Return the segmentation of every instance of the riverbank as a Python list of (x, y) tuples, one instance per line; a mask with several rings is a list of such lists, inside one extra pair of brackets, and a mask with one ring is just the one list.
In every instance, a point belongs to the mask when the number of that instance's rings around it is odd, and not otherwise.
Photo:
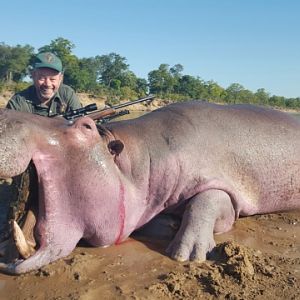
[[(126, 108), (130, 110), (131, 111), (151, 111), (169, 104), (173, 102), (170, 100), (155, 98), (154, 100), (149, 103), (141, 103), (130, 106)], [(106, 106), (105, 105), (107, 99), (104, 97), (97, 97), (93, 95), (85, 93), (78, 93), (78, 96), (83, 106), (85, 106), (89, 104), (96, 103), (98, 109), (102, 109)], [(14, 93), (9, 91), (5, 91), (1, 93), (0, 94), (0, 108), (4, 108), (9, 100), (13, 94)], [(299, 113), (300, 115), (300, 110), (291, 109), (285, 108), (274, 107), (274, 110), (275, 109), (289, 113), (295, 113), (295, 114)], [(128, 102), (126, 101), (122, 101), (122, 103), (124, 102)], [(225, 104), (223, 103), (219, 103), (223, 105)]]

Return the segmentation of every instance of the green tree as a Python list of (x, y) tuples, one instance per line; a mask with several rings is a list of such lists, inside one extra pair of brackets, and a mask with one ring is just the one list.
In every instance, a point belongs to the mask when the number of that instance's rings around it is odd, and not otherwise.
[(142, 78), (137, 78), (136, 90), (138, 94), (138, 96), (145, 96), (148, 92), (148, 83), (146, 79)]
[(174, 65), (174, 66), (170, 68), (170, 73), (173, 77), (178, 78), (179, 78), (183, 75), (181, 74), (184, 68), (183, 67), (181, 64), (178, 64)]
[(154, 70), (148, 73), (149, 88), (151, 93), (155, 93), (161, 95), (159, 96), (163, 96), (170, 93), (173, 93), (177, 82), (177, 79), (173, 76), (172, 72), (175, 72), (175, 68), (171, 73), (168, 64), (161, 64), (157, 70)]
[(246, 103), (248, 104), (255, 103), (255, 97), (252, 91), (248, 90), (249, 89), (245, 89), (241, 91), (238, 94), (238, 98), (237, 103)]
[(287, 108), (294, 109), (299, 109), (300, 107), (300, 99), (299, 97), (297, 98), (291, 98), (285, 99), (285, 105)]
[(266, 92), (264, 88), (259, 88), (261, 89), (258, 89), (254, 95), (256, 99), (256, 103), (257, 103), (261, 105), (267, 105), (269, 101), (270, 95)]
[(179, 80), (179, 85), (178, 92), (181, 94), (193, 99), (204, 99), (206, 95), (204, 82), (199, 78), (196, 78), (190, 75), (183, 75)]
[(240, 101), (239, 96), (241, 92), (242, 91), (246, 89), (240, 84), (238, 83), (232, 83), (226, 90), (226, 102), (229, 103), (239, 103)]
[(70, 41), (61, 37), (59, 37), (54, 40), (51, 41), (49, 45), (46, 45), (38, 49), (39, 52), (52, 52), (58, 56), (62, 61), (64, 65), (68, 63), (71, 58), (71, 61), (73, 56), (72, 51), (75, 47), (75, 45)]
[(125, 86), (131, 88), (131, 89), (135, 89), (136, 87), (137, 78), (135, 74), (131, 71), (128, 70), (128, 71), (122, 73), (119, 77), (121, 84), (121, 86)]
[(116, 84), (112, 81), (117, 80), (122, 81), (122, 77), (128, 70), (129, 65), (126, 62), (126, 58), (114, 53), (107, 54), (109, 55), (96, 56), (97, 66), (98, 68), (97, 73), (98, 77), (97, 80), (101, 83), (108, 87), (110, 87)]
[(59, 36), (59, 38), (52, 40), (50, 44), (42, 47), (37, 50), (40, 52), (51, 52), (57, 55), (61, 60), (63, 64), (64, 68), (64, 82), (69, 85), (73, 86), (76, 90), (78, 84), (78, 80), (80, 76), (80, 68), (79, 59), (71, 52), (76, 46), (70, 41)]
[[(126, 91), (132, 90), (131, 91), (131, 95), (134, 97), (140, 96), (144, 96), (147, 92), (147, 82), (145, 79), (139, 78), (131, 71), (127, 71), (121, 74), (120, 79), (121, 84), (121, 88), (127, 88)], [(126, 98), (130, 98), (124, 94), (123, 96)], [(128, 94), (128, 92), (125, 93)]]
[(272, 106), (281, 107), (285, 107), (285, 98), (281, 96), (276, 96), (274, 95), (270, 97), (269, 100), (269, 104)]
[(95, 58), (91, 57), (89, 58), (85, 58), (79, 59), (79, 70), (77, 70), (77, 74), (79, 78), (77, 78), (77, 81), (78, 89), (84, 91), (89, 92), (87, 91), (92, 92), (96, 90), (97, 88), (97, 68)]
[[(268, 105), (293, 108), (300, 108), (300, 98), (287, 98), (274, 95), (271, 98), (264, 88), (260, 88), (254, 93), (247, 89), (238, 83), (233, 83), (226, 90), (213, 81), (204, 82), (201, 78), (188, 75), (182, 75), (183, 67), (181, 64), (175, 64), (172, 68), (167, 64), (162, 64), (155, 70), (148, 73), (148, 80), (137, 77), (129, 68), (126, 58), (114, 53), (87, 58), (80, 59), (72, 53), (75, 46), (70, 40), (59, 37), (37, 50), (42, 51), (49, 51), (55, 53), (62, 61), (65, 70), (64, 75), (64, 82), (72, 86), (76, 90), (84, 92), (94, 92), (99, 94), (106, 95), (112, 99), (117, 101), (122, 97), (127, 99), (138, 96), (143, 96), (149, 91), (162, 97), (175, 100), (184, 99), (205, 99), (209, 101), (214, 101), (232, 103), (254, 103), (262, 105)], [(27, 74), (27, 65), (33, 62), (34, 54), (34, 48), (29, 45), (22, 46), (18, 45), (14, 47), (9, 46), (2, 42), (0, 45), (0, 79), (1, 87), (5, 87), (7, 83), (16, 82), (20, 89), (25, 82), (21, 82)]]
[(33, 55), (34, 50), (32, 46), (26, 45), (24, 46), (18, 45), (14, 47), (9, 46), (1, 42), (0, 47), (0, 80), (10, 83), (13, 81), (19, 81), (23, 79), (27, 74), (27, 70), (29, 62)]
[(226, 92), (225, 89), (218, 85), (216, 82), (212, 81), (208, 81), (206, 84), (207, 94), (208, 95), (207, 98), (209, 101), (215, 101), (219, 102), (223, 101), (226, 96)]

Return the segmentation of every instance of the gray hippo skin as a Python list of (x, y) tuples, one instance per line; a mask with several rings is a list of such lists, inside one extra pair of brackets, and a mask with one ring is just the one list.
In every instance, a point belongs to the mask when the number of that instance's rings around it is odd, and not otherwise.
[(18, 274), (33, 270), (70, 254), (80, 239), (84, 239), (93, 246), (106, 246), (122, 242), (135, 230), (148, 222), (161, 212), (183, 213), (181, 225), (167, 251), (171, 257), (179, 261), (192, 260), (203, 261), (215, 245), (213, 234), (229, 231), (237, 217), (300, 208), (300, 122), (295, 118), (284, 113), (259, 107), (238, 105), (222, 106), (196, 101), (178, 104), (173, 104), (133, 120), (112, 123), (98, 129), (90, 118), (84, 117), (72, 123), (62, 119), (53, 119), (7, 110), (1, 110), (0, 121), (0, 177), (11, 177), (24, 172), (31, 160), (37, 169), (39, 189), (39, 208), (35, 233), (38, 244), (37, 252), (27, 259), (0, 265), (3, 271)]

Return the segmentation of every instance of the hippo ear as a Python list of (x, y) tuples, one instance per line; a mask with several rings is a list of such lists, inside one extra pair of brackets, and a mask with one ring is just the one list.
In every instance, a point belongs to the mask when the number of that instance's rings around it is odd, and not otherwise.
[(108, 145), (109, 150), (112, 155), (119, 155), (122, 151), (124, 147), (124, 143), (123, 145), (122, 141), (118, 140), (112, 140), (114, 141), (110, 141)]

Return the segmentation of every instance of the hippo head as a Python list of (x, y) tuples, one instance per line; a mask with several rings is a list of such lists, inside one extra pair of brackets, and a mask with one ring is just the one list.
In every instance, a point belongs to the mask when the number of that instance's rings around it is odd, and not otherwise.
[[(24, 172), (30, 163), (34, 165), (37, 175), (38, 195), (38, 208), (36, 217), (35, 236), (38, 245), (35, 254), (24, 260), (18, 260), (12, 263), (0, 263), (0, 268), (5, 272), (17, 274), (36, 269), (51, 262), (67, 255), (73, 250), (80, 239), (84, 238), (94, 245), (103, 246), (115, 243), (122, 234), (122, 214), (119, 209), (122, 205), (125, 191), (120, 178), (121, 174), (115, 162), (115, 158), (123, 149), (122, 143), (113, 139), (103, 128), (100, 134), (93, 120), (87, 117), (83, 117), (73, 122), (68, 121), (62, 118), (47, 118), (31, 114), (18, 112), (11, 110), (0, 110), (0, 178), (12, 177)], [(15, 228), (15, 234), (19, 232), (19, 228)], [(22, 241), (23, 237), (15, 239)]]

